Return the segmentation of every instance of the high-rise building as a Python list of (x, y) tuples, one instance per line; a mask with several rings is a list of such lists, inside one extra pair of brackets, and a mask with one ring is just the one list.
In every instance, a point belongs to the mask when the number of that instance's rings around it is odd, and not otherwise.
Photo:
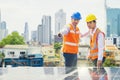
[(43, 38), (42, 41), (43, 39), (43, 44), (49, 44), (47, 45), (51, 44), (51, 16), (44, 16), (43, 15), (42, 20), (43, 34)]
[(116, 36), (120, 36), (120, 9), (118, 8), (107, 8), (107, 13), (106, 11), (107, 15), (107, 37), (108, 37), (112, 35)]
[(7, 36), (8, 32), (8, 30), (6, 29), (2, 29), (4, 30), (0, 29), (0, 41)]
[(43, 35), (44, 37), (43, 32), (43, 26), (42, 25), (38, 25), (37, 32), (37, 39), (39, 44), (42, 44), (43, 42)]
[(32, 31), (31, 34), (31, 41), (37, 42), (37, 31)]
[(66, 14), (61, 8), (59, 11), (55, 13), (55, 35), (57, 35), (58, 31), (59, 33), (61, 29), (65, 26), (66, 22)]
[(1, 22), (1, 10), (0, 13), (0, 41), (8, 35), (8, 30), (6, 28), (6, 22), (5, 21)]
[(27, 44), (29, 41), (29, 34), (28, 23), (26, 21), (25, 26), (24, 35), (24, 39)]
[(4, 21), (2, 22), (1, 23), (1, 29), (6, 29), (6, 22)]
[(110, 37), (110, 33), (111, 35), (110, 30), (110, 26), (111, 25), (107, 24), (107, 37)]
[(51, 33), (51, 43), (54, 43), (54, 35), (52, 30)]

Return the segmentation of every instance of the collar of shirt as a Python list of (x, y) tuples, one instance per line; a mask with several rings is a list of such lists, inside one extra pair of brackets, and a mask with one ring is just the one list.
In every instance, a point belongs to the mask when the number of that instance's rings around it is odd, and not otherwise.
[(96, 32), (97, 28), (96, 26), (95, 28), (92, 32), (92, 30), (90, 30), (90, 35), (92, 35), (92, 37), (95, 32)]
[(74, 31), (76, 31), (76, 26), (74, 26), (71, 22), (72, 27), (73, 25)]

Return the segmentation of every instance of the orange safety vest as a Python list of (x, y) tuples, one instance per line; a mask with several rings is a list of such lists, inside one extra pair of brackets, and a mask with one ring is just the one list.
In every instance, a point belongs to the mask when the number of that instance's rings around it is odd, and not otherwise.
[(78, 49), (80, 36), (79, 37), (80, 33), (79, 29), (80, 28), (76, 27), (76, 31), (74, 31), (74, 27), (70, 24), (68, 25), (70, 29), (70, 30), (68, 34), (63, 36), (63, 44), (62, 51), (65, 53), (77, 54), (78, 53)]
[[(99, 32), (100, 33), (101, 33), (105, 34), (102, 32), (97, 28), (95, 33), (94, 33), (92, 37), (91, 35), (90, 44), (90, 53), (89, 58), (93, 60), (97, 58), (98, 58), (98, 40), (97, 40)], [(103, 56), (106, 57), (106, 53), (104, 51)], [(105, 36), (105, 35), (104, 34), (104, 36)], [(105, 43), (105, 42), (104, 41), (104, 43)]]

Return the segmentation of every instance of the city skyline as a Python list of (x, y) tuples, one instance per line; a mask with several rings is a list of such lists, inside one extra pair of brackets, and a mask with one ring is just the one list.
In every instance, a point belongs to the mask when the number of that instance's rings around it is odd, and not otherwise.
[[(105, 22), (104, 18), (101, 18), (101, 16), (105, 17), (104, 6), (104, 0), (99, 1), (93, 0), (93, 2), (87, 0), (81, 1), (68, 1), (70, 2), (66, 8), (66, 2), (67, 4), (68, 0), (64, 1), (59, 1), (53, 0), (49, 2), (49, 1), (45, 0), (45, 1), (36, 0), (34, 1), (30, 0), (22, 1), (24, 0), (19, 1), (11, 0), (12, 1), (6, 0), (2, 1), (0, 1), (0, 5), (2, 20), (5, 21), (6, 21), (9, 32), (10, 34), (13, 31), (18, 31), (19, 33), (23, 33), (24, 31), (24, 23), (28, 21), (30, 32), (33, 30), (36, 30), (38, 25), (42, 23), (41, 20), (43, 15), (46, 15), (51, 16), (52, 25), (51, 27), (54, 34), (55, 32), (55, 28), (54, 24), (55, 24), (54, 20), (55, 14), (58, 10), (63, 9), (67, 16), (66, 17), (66, 23), (70, 22), (70, 18), (71, 14), (75, 11), (80, 11), (82, 15), (82, 20), (81, 20), (79, 25), (81, 29), (81, 32), (85, 32), (87, 29), (85, 21), (85, 16), (90, 13), (93, 12), (98, 18), (98, 25), (99, 27), (104, 29), (106, 23)], [(113, 7), (120, 7), (118, 3), (120, 2), (119, 0), (114, 1), (110, 0), (107, 0), (108, 7), (112, 6)], [(49, 3), (47, 6), (45, 6), (43, 5), (47, 2), (46, 1)], [(84, 5), (87, 4), (88, 4), (88, 6)], [(50, 6), (53, 5), (54, 3), (54, 6)], [(89, 7), (90, 6), (92, 7)], [(97, 6), (99, 7), (96, 7)], [(100, 11), (102, 12), (99, 12)]]

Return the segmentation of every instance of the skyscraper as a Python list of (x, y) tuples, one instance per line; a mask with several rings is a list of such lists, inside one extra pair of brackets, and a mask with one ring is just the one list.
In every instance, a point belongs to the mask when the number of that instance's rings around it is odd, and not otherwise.
[(107, 8), (107, 13), (106, 11), (107, 15), (107, 34), (108, 38), (110, 35), (115, 35), (113, 36), (117, 35), (115, 36), (120, 36), (120, 9), (118, 8)]
[(55, 36), (59, 31), (60, 33), (60, 31), (64, 26), (66, 23), (66, 14), (61, 8), (59, 11), (55, 13)]
[(31, 34), (31, 41), (37, 42), (37, 31), (35, 30), (36, 31), (32, 31)]
[(107, 37), (110, 37), (110, 33), (111, 35), (110, 30), (110, 24), (107, 24)]
[(29, 32), (28, 27), (28, 23), (26, 21), (25, 25), (24, 34), (24, 39), (27, 44), (29, 41)]
[(45, 16), (45, 14), (42, 18), (42, 22), (43, 32), (43, 44), (51, 44), (51, 16)]
[(8, 30), (6, 29), (0, 29), (0, 41), (8, 35)]
[(42, 25), (38, 25), (37, 32), (37, 39), (39, 44), (42, 44), (43, 42), (43, 35), (44, 37), (43, 32), (43, 26)]
[(6, 29), (6, 23), (7, 22), (3, 21), (1, 23), (1, 29)]
[(0, 13), (0, 41), (8, 35), (8, 30), (6, 28), (6, 22), (5, 21), (1, 22), (1, 10)]

